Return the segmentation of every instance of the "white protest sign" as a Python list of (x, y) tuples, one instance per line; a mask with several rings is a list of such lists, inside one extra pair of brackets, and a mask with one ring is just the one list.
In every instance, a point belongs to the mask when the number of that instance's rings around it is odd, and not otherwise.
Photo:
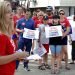
[(39, 31), (37, 30), (32, 30), (25, 28), (24, 27), (23, 38), (34, 39), (39, 39)]
[(33, 54), (35, 55), (29, 55), (31, 56), (27, 57), (27, 60), (38, 60), (42, 58), (37, 54)]
[(45, 27), (46, 38), (53, 37), (63, 36), (62, 35), (62, 27), (60, 26), (52, 26), (48, 27)]

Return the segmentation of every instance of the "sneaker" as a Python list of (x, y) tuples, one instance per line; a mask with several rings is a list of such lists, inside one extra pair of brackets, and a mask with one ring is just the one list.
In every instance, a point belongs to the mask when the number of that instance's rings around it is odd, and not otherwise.
[(72, 62), (68, 63), (71, 64), (75, 64), (73, 60)]
[(30, 71), (30, 69), (26, 67), (23, 69), (26, 71)]

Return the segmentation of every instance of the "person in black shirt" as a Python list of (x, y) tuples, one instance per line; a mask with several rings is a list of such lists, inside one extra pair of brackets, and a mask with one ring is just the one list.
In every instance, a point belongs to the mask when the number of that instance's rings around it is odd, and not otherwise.
[[(51, 67), (52, 65), (51, 69), (51, 73), (55, 74), (53, 73), (59, 73), (60, 64), (61, 60), (60, 62), (60, 56), (62, 45), (61, 41), (62, 43), (62, 36), (56, 36), (54, 37), (50, 37), (49, 42), (52, 56), (51, 63)], [(54, 15), (53, 18), (53, 22), (50, 26), (50, 27), (53, 26), (62, 26), (61, 25), (59, 22), (60, 17), (58, 15)], [(61, 31), (62, 31), (62, 27), (61, 27)], [(55, 65), (56, 65), (56, 66), (55, 67)]]

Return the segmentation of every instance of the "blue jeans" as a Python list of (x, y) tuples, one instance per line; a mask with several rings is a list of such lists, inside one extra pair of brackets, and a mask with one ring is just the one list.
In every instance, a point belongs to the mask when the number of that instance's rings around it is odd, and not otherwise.
[[(18, 44), (18, 49), (22, 49), (20, 50), (24, 51), (24, 47), (25, 47), (25, 51), (29, 52), (29, 55), (31, 50), (32, 45), (32, 41), (33, 40), (29, 39), (20, 38)], [(28, 67), (28, 61), (24, 61), (24, 68), (27, 67)], [(19, 60), (16, 60), (16, 70), (18, 68), (19, 64)]]

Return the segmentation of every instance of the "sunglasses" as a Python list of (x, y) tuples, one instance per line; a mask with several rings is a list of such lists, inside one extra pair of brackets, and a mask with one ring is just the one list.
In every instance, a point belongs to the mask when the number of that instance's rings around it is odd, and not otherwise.
[(59, 13), (60, 15), (64, 15), (64, 13)]

